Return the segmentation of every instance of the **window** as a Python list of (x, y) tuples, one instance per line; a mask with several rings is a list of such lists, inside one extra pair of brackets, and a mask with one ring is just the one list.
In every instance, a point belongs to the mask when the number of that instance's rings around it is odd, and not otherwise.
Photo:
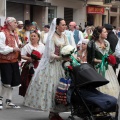
[(111, 3), (112, 0), (105, 0), (104, 3)]
[(111, 8), (111, 12), (117, 12), (117, 8)]
[(64, 18), (66, 22), (67, 26), (69, 23), (69, 22), (73, 21), (73, 9), (71, 8), (64, 8)]
[(48, 10), (48, 24), (50, 25), (54, 17), (55, 19), (56, 16), (56, 7), (49, 7)]

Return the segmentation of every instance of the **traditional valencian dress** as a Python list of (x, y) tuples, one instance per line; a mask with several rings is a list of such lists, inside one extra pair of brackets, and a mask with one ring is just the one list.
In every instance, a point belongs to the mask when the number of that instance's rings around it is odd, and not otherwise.
[(82, 63), (86, 63), (87, 61), (87, 51), (85, 49), (84, 51), (80, 50), (78, 52), (78, 56), (80, 59), (81, 64)]
[[(119, 59), (120, 57), (120, 38), (119, 40), (116, 47), (115, 52), (116, 55)], [(120, 120), (120, 89), (119, 91), (118, 104), (118, 109), (119, 107), (118, 114), (118, 120)], [(119, 70), (118, 79), (120, 85), (120, 72)]]
[[(30, 73), (30, 68), (33, 67), (35, 73), (35, 71), (40, 61), (38, 60), (36, 61), (35, 61), (31, 63), (27, 61), (24, 63), (21, 75), (21, 85), (19, 89), (19, 95), (25, 96), (25, 94), (31, 79), (33, 74)], [(39, 45), (36, 47), (35, 47), (31, 45), (33, 44), (29, 43), (22, 48), (21, 55), (30, 57), (31, 54), (33, 50), (37, 50), (37, 51), (41, 53), (39, 54), (43, 54), (45, 46), (40, 42), (39, 41)]]
[[(119, 85), (116, 74), (115, 73), (112, 66), (108, 64), (108, 68), (105, 72), (105, 77), (109, 82), (109, 83), (105, 85), (98, 88), (98, 90), (99, 90), (104, 93), (107, 94), (108, 94), (117, 98), (118, 98), (119, 90)], [(104, 49), (100, 47), (100, 45), (96, 42), (95, 41), (94, 45), (90, 45), (90, 43), (88, 43), (88, 55), (87, 60), (88, 58), (88, 62), (90, 62), (89, 60), (92, 55), (92, 59), (97, 58), (95, 59), (100, 59), (102, 60), (103, 55), (111, 53), (110, 52), (110, 45), (108, 41), (104, 40), (105, 44), (106, 47)], [(95, 49), (93, 50), (92, 51), (91, 53), (91, 49), (91, 48), (89, 48), (90, 46), (94, 46), (92, 49)], [(95, 64), (94, 64), (95, 66), (97, 65)]]
[[(62, 67), (62, 60), (56, 60), (54, 56), (57, 55), (59, 56), (60, 55), (60, 51), (61, 47), (68, 44), (68, 43), (67, 39), (63, 33), (60, 38), (55, 32), (51, 39), (52, 45), (52, 50), (50, 54), (50, 56), (51, 56), (49, 61), (47, 61), (47, 66), (42, 69), (39, 68), (41, 63), (39, 65), (37, 69), (39, 69), (38, 73), (36, 73), (36, 77), (35, 75), (33, 80), (32, 78), (31, 84), (29, 86), (25, 96), (24, 103), (25, 106), (29, 106), (30, 107), (39, 109), (45, 111), (63, 112), (66, 111), (67, 108), (63, 105), (56, 105), (55, 102), (55, 95), (57, 87), (59, 83), (60, 78), (65, 77), (65, 75), (64, 71)], [(43, 56), (44, 58), (44, 55)], [(41, 60), (42, 62), (42, 59)]]

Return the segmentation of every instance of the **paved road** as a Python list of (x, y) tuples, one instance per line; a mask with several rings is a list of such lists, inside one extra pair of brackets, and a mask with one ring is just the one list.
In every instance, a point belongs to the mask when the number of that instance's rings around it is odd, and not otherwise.
[[(19, 109), (6, 109), (5, 107), (5, 103), (4, 105), (4, 109), (2, 110), (0, 110), (0, 120), (48, 120), (48, 116), (49, 114), (48, 112), (44, 112), (37, 110), (33, 109), (23, 106), (23, 97), (22, 97), (18, 95), (17, 96), (18, 90), (19, 89), (14, 89), (13, 96), (13, 103), (17, 103), (16, 104), (21, 106), (21, 108)], [(64, 120), (68, 119), (66, 118), (71, 114), (69, 113), (64, 113), (60, 114), (63, 118)], [(76, 118), (76, 120), (81, 120), (78, 118)]]
[[(0, 110), (0, 120), (48, 120), (48, 114), (49, 114), (48, 112), (44, 112), (33, 109), (23, 106), (23, 97), (19, 96), (18, 93), (18, 89), (14, 89), (13, 96), (13, 103), (17, 103), (16, 104), (21, 106), (21, 108), (19, 109), (5, 109), (5, 106), (3, 110)], [(70, 114), (71, 113), (64, 113), (60, 114), (64, 120), (66, 120)], [(81, 120), (80, 118), (76, 118), (75, 120)], [(118, 71), (117, 69), (117, 73), (118, 75)]]

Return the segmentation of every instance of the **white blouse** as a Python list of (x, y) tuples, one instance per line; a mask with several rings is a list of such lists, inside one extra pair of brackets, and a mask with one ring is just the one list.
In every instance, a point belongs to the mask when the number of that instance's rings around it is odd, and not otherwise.
[(43, 44), (40, 42), (38, 47), (31, 46), (33, 45), (30, 43), (26, 44), (21, 50), (21, 55), (27, 56), (25, 55), (30, 54), (31, 54), (32, 50), (36, 50), (40, 52), (42, 55), (43, 53), (45, 48), (44, 44)]
[[(4, 55), (6, 55), (12, 52), (13, 52), (13, 47), (8, 47), (10, 46), (6, 45), (5, 40), (6, 42), (6, 37), (4, 33), (5, 32), (0, 32), (0, 53)], [(15, 42), (15, 46), (18, 47), (16, 40)], [(19, 40), (19, 44), (22, 44), (20, 42)]]

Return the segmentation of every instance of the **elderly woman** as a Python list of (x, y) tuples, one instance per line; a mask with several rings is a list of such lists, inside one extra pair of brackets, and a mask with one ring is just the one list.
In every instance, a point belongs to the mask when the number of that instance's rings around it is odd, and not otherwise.
[[(31, 55), (34, 49), (37, 53), (37, 55), (38, 55), (40, 56), (37, 56), (35, 57), (40, 57), (37, 59), (41, 59), (40, 58), (44, 51), (45, 45), (40, 42), (38, 41), (40, 41), (40, 37), (39, 33), (38, 33), (35, 31), (31, 33), (30, 36), (30, 41), (32, 41), (23, 47), (21, 52), (21, 56), (23, 60), (27, 60), (26, 61), (23, 66), (21, 76), (21, 84), (22, 84), (19, 90), (19, 94), (22, 96), (25, 96), (26, 91), (31, 80), (32, 76), (38, 65), (40, 61), (40, 60), (35, 60)], [(41, 54), (39, 55), (39, 52)]]

